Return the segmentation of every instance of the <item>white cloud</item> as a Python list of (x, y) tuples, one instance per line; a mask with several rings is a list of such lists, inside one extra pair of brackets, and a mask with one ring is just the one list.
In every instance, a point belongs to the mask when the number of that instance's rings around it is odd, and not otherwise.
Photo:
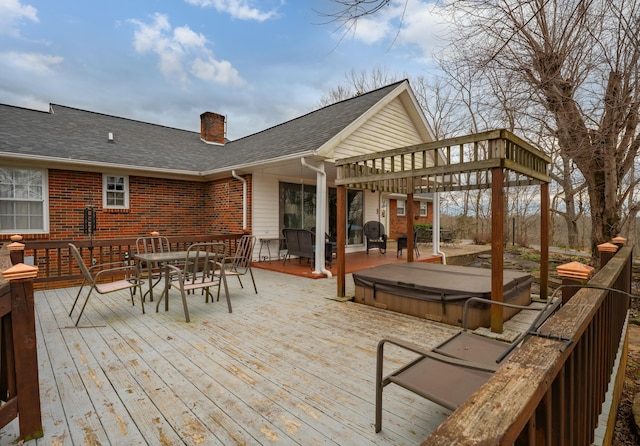
[(36, 74), (49, 74), (53, 71), (53, 67), (58, 65), (63, 62), (63, 58), (59, 56), (53, 56), (36, 53), (2, 52), (0, 55), (0, 64), (8, 67)]
[(19, 23), (24, 19), (27, 19), (37, 23), (39, 21), (36, 8), (30, 5), (22, 5), (19, 0), (0, 0), (0, 34), (5, 34), (17, 37), (20, 35), (18, 28)]
[(205, 7), (214, 7), (217, 11), (230, 14), (234, 18), (245, 20), (253, 20), (261, 22), (265, 21), (276, 16), (276, 10), (267, 11), (263, 11), (251, 6), (249, 0), (184, 0), (188, 3), (196, 6)]
[(134, 34), (134, 48), (140, 53), (152, 52), (160, 58), (158, 65), (161, 72), (165, 77), (179, 80), (183, 83), (187, 83), (191, 76), (202, 80), (225, 84), (235, 84), (242, 83), (241, 77), (228, 61), (218, 61), (207, 47), (208, 41), (204, 35), (196, 33), (187, 26), (172, 28), (166, 15), (157, 13), (153, 17), (153, 22), (149, 24), (136, 20), (130, 20), (137, 28)]
[(353, 38), (370, 45), (381, 43), (399, 45), (415, 46), (419, 48), (424, 58), (428, 59), (438, 45), (438, 36), (442, 36), (449, 28), (445, 21), (446, 17), (444, 10), (431, 0), (392, 0), (390, 4), (373, 15), (358, 19), (356, 25), (352, 30)]
[(196, 58), (192, 64), (192, 74), (198, 78), (207, 81), (212, 81), (225, 84), (241, 84), (242, 80), (237, 71), (228, 61), (218, 61), (212, 58)]

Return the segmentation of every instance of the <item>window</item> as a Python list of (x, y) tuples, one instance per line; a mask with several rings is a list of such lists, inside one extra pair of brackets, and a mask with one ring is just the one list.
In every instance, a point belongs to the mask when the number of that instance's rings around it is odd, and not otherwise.
[(0, 167), (0, 233), (43, 233), (48, 231), (48, 181), (47, 172), (42, 170)]
[(129, 209), (129, 196), (128, 177), (126, 176), (103, 175), (103, 208), (108, 209)]
[(363, 235), (364, 217), (363, 207), (364, 199), (364, 194), (363, 190), (352, 190), (348, 189), (346, 194), (347, 204), (346, 214), (347, 218), (347, 245), (359, 245), (364, 243)]
[(420, 201), (420, 216), (422, 217), (426, 217), (427, 215), (427, 208), (428, 210), (427, 202), (423, 201)]
[(397, 215), (400, 216), (404, 216), (405, 214), (405, 200), (397, 200)]

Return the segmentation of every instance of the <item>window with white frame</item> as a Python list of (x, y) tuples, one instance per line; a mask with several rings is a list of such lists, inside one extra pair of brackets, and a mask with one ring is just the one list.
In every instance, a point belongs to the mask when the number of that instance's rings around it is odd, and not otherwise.
[(0, 167), (0, 233), (44, 233), (48, 231), (48, 179), (47, 170)]
[(400, 216), (404, 216), (405, 214), (405, 200), (397, 200), (397, 215)]
[(420, 216), (422, 217), (426, 217), (427, 215), (427, 202), (423, 201), (420, 201)]
[(103, 208), (108, 209), (129, 209), (129, 193), (128, 176), (106, 175), (103, 175)]

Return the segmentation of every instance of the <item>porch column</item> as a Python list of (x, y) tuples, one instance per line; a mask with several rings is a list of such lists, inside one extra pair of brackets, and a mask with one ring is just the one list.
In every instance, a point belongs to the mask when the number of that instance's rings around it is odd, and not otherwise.
[(345, 287), (345, 256), (346, 234), (346, 187), (342, 185), (338, 185), (336, 190), (337, 196), (336, 207), (337, 205), (337, 213), (336, 217), (337, 223), (337, 276), (337, 297), (345, 297), (346, 290)]
[(326, 182), (326, 175), (323, 163), (318, 167), (307, 163), (304, 157), (300, 159), (302, 165), (316, 172), (316, 225), (315, 234), (314, 275), (326, 274), (330, 278), (332, 273), (325, 268), (325, 250), (326, 216), (327, 203)]
[[(492, 182), (492, 191), (491, 216), (492, 226), (491, 249), (491, 300), (500, 302), (504, 302), (503, 289), (503, 257), (504, 247), (503, 243), (504, 229), (504, 193), (503, 189), (504, 177), (503, 167), (496, 167), (491, 170)], [(503, 329), (503, 310), (502, 306), (496, 305), (491, 305), (491, 331), (497, 333), (502, 333)]]

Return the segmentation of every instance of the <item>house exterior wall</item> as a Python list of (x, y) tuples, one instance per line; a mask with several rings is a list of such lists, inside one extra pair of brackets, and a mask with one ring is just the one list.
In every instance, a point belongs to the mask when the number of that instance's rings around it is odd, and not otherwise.
[[(242, 231), (242, 182), (232, 178), (207, 183), (161, 179), (137, 176), (129, 176), (130, 209), (102, 209), (102, 173), (49, 169), (49, 234), (26, 234), (25, 239), (52, 240), (85, 239), (90, 236), (83, 233), (83, 211), (92, 200), (97, 216), (97, 230), (93, 236), (97, 239), (144, 236), (155, 230), (165, 235), (177, 235), (238, 233)], [(249, 210), (247, 223), (250, 229), (251, 189), (251, 176), (247, 185)]]
[(255, 172), (252, 177), (254, 186), (252, 211), (253, 233), (257, 238), (277, 238), (281, 236), (279, 232), (279, 180), (278, 176), (266, 174), (262, 172)]
[[(407, 216), (397, 216), (397, 200), (391, 199), (389, 202), (389, 223), (388, 236), (392, 239), (396, 239), (400, 236), (403, 236), (407, 234)], [(420, 223), (421, 224), (433, 224), (433, 203), (429, 202), (427, 204), (427, 216), (423, 217), (419, 215), (420, 207), (420, 201), (413, 201), (414, 211), (414, 224)]]
[(424, 142), (421, 138), (399, 97), (395, 99), (373, 116), (336, 147), (332, 155), (337, 159), (387, 150), (417, 144)]
[[(231, 177), (209, 183), (205, 186), (206, 202), (204, 205), (207, 223), (207, 231), (214, 234), (229, 233), (239, 233), (243, 232), (243, 185), (241, 181)], [(247, 182), (247, 231), (252, 232), (252, 219), (253, 183), (251, 175), (246, 175), (242, 176)]]

